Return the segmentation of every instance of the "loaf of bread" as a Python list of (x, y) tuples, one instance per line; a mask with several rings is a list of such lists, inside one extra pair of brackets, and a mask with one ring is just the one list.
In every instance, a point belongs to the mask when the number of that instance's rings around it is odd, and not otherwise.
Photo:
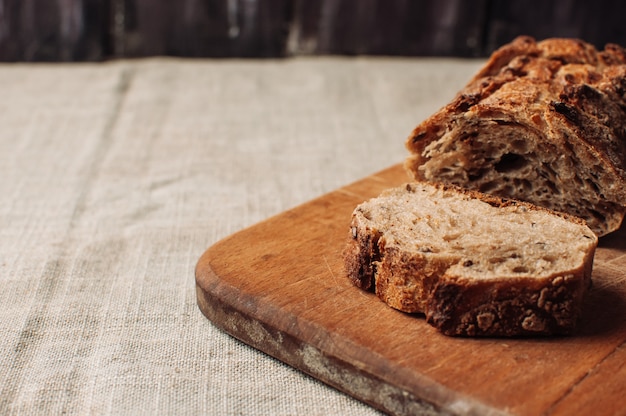
[(424, 313), (428, 322), (445, 334), (465, 336), (504, 336), (566, 334), (573, 331), (580, 317), (583, 298), (589, 287), (597, 237), (581, 219), (516, 200), (508, 200), (448, 185), (413, 183), (385, 191), (378, 197), (362, 203), (353, 212), (349, 240), (344, 255), (346, 272), (353, 283), (360, 288), (373, 291), (391, 307), (410, 313)]
[(520, 37), (495, 52), (484, 66), (450, 103), (415, 128), (406, 143), (411, 155), (405, 164), (414, 180), (452, 184), (499, 196), (518, 199), (583, 218), (597, 235), (602, 236), (619, 228), (626, 211), (626, 51), (619, 46), (610, 44), (601, 52), (583, 41), (568, 39), (550, 39), (538, 42), (529, 37)]

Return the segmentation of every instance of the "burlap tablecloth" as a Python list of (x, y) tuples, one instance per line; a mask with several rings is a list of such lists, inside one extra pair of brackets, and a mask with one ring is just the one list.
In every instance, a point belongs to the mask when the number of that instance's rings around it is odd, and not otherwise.
[(0, 414), (74, 414), (357, 415), (377, 414), (373, 409), (241, 343), (216, 329), (200, 312), (196, 304), (193, 267), (204, 250), (226, 235), (405, 159), (404, 139), (416, 124), (450, 99), (483, 62), (440, 59), (340, 58), (305, 58), (262, 61), (198, 61), (166, 59), (75, 65), (0, 65), (0, 346)]

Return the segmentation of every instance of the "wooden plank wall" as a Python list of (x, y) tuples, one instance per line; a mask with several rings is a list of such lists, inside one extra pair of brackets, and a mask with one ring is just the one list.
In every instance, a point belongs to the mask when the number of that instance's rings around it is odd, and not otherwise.
[(626, 2), (613, 0), (398, 0), (0, 0), (0, 61), (96, 61), (106, 59), (162, 55), (196, 57), (280, 57), (293, 55), (346, 54), (471, 57), (488, 55), (496, 48), (519, 34), (529, 34), (539, 39), (554, 36), (580, 37), (600, 47), (609, 41), (626, 45), (626, 26), (622, 23), (626, 10)]
[(0, 0), (0, 61), (66, 61), (83, 60), (90, 61), (102, 59), (106, 56), (104, 46), (107, 40), (107, 16), (109, 4), (102, 0)]

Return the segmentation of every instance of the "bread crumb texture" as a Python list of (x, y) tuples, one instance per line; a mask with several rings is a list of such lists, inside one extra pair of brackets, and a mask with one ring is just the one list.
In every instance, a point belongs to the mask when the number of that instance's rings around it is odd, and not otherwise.
[(532, 334), (568, 333), (574, 328), (579, 317), (582, 299), (589, 285), (597, 237), (582, 220), (519, 201), (504, 199), (448, 185), (415, 183), (383, 192), (380, 196), (358, 206), (354, 211), (344, 258), (348, 275), (355, 285), (373, 291), (390, 306), (403, 311), (424, 313), (428, 322), (449, 335), (482, 335), (505, 336)]
[(411, 154), (405, 163), (414, 180), (447, 183), (507, 198), (515, 198), (584, 218), (592, 230), (600, 236), (619, 229), (626, 210), (626, 51), (618, 45), (609, 44), (600, 52), (590, 44), (574, 39), (549, 39), (538, 42), (524, 35), (499, 49), (449, 104), (417, 126), (405, 143)]

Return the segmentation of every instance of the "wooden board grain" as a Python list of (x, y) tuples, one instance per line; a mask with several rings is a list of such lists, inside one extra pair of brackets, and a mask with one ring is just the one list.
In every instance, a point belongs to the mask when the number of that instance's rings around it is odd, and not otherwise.
[(161, 0), (108, 0), (118, 5), (115, 21), (124, 23), (114, 27), (113, 52), (116, 57), (142, 57), (160, 55), (191, 57), (281, 57), (285, 55), (285, 46), (292, 4), (287, 0), (255, 0), (251, 1), (233, 0), (225, 1), (221, 0), (187, 1), (182, 2)]
[(602, 239), (596, 255), (593, 274), (594, 285), (586, 301), (583, 321), (576, 336), (532, 339), (474, 339), (444, 337), (427, 324), (422, 317), (404, 314), (389, 308), (374, 295), (352, 287), (344, 273), (341, 254), (349, 232), (350, 214), (357, 204), (380, 193), (383, 189), (403, 183), (408, 179), (401, 166), (397, 165), (274, 217), (216, 243), (203, 254), (196, 267), (197, 296), (200, 309), (214, 324), (242, 341), (390, 414), (468, 414), (560, 415), (583, 414), (626, 414), (622, 400), (626, 387), (626, 227)]
[(290, 31), (289, 54), (349, 54), (432, 56), (459, 56), (468, 57), (481, 55), (481, 41), (485, 36), (488, 2), (484, 0), (477, 0), (470, 2), (459, 0), (445, 0), (410, 2), (399, 0), (373, 0), (369, 1), (355, 0), (312, 0), (295, 3), (292, 26)]

